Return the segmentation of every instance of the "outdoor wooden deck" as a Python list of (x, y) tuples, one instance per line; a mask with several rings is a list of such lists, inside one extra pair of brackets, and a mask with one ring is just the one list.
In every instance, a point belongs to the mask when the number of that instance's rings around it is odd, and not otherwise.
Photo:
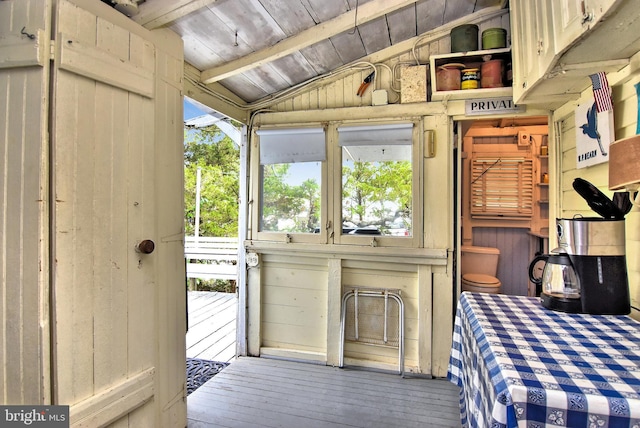
[(229, 293), (198, 291), (188, 291), (188, 331), (186, 337), (186, 357), (191, 358), (196, 358), (219, 362), (229, 362), (234, 360), (236, 352), (236, 329), (237, 299), (235, 293)]
[(403, 378), (398, 375), (332, 367), (263, 358), (243, 357), (237, 359), (213, 378), (190, 395), (187, 400), (188, 428), (217, 427), (272, 427), (295, 428), (360, 427), (365, 428), (460, 427), (458, 387), (443, 379)]

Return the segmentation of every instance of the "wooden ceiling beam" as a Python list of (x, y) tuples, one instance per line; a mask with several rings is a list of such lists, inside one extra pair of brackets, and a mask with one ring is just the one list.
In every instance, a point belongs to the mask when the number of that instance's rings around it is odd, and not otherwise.
[(319, 42), (353, 28), (354, 24), (359, 25), (375, 19), (416, 2), (416, 0), (373, 0), (362, 5), (358, 9), (354, 9), (331, 20), (317, 25), (281, 41), (275, 45), (255, 52), (233, 61), (202, 71), (200, 80), (204, 83), (212, 83), (247, 71), (288, 55), (301, 49)]
[(139, 12), (130, 18), (139, 24), (150, 30), (162, 27), (194, 11), (216, 2), (218, 0), (149, 0), (139, 5)]

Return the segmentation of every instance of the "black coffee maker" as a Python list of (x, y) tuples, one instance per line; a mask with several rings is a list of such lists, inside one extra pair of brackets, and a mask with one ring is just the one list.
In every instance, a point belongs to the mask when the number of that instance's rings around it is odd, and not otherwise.
[[(594, 314), (625, 315), (630, 312), (630, 300), (625, 251), (625, 227), (624, 216), (628, 211), (626, 203), (613, 202), (590, 183), (579, 178), (574, 181), (574, 188), (602, 218), (591, 218), (575, 217), (571, 219), (557, 219), (556, 223), (559, 247), (550, 254), (538, 257), (531, 263), (529, 271), (531, 280), (541, 287), (541, 303), (546, 308), (565, 312)], [(541, 277), (535, 275), (535, 269), (541, 260), (545, 261)]]

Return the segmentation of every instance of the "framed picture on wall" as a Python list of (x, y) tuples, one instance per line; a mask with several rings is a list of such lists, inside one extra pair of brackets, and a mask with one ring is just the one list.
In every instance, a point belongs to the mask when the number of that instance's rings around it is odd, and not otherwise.
[(578, 169), (608, 161), (609, 144), (615, 140), (613, 110), (598, 112), (595, 101), (593, 100), (582, 104), (577, 107), (575, 114), (577, 167)]

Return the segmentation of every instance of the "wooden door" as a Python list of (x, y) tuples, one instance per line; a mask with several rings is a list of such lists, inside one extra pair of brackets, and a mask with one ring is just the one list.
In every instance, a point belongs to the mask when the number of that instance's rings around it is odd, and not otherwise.
[[(129, 19), (102, 3), (90, 0), (57, 0), (55, 13), (51, 116), (52, 129), (51, 174), (56, 201), (52, 209), (53, 375), (55, 403), (70, 405), (71, 426), (83, 426), (174, 427), (186, 425), (185, 385), (185, 284), (183, 250), (182, 99), (182, 48), (180, 38), (166, 29), (154, 34), (132, 23)], [(148, 255), (136, 246), (145, 239), (156, 245)]]
[(0, 190), (2, 197), (0, 216), (0, 316), (2, 327), (0, 334), (0, 366), (4, 368), (0, 372), (0, 402), (4, 404), (44, 404), (50, 401), (49, 374), (48, 249), (48, 201), (47, 120), (49, 85), (48, 51), (49, 41), (50, 4), (42, 0), (0, 0)]

